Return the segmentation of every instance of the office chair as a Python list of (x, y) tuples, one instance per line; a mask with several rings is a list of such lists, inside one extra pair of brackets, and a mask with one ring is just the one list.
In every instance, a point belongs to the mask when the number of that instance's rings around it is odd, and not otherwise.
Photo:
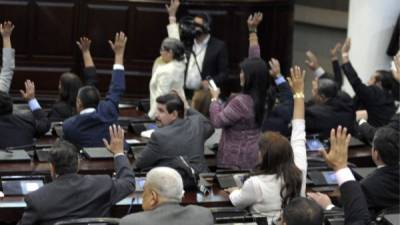
[(55, 225), (93, 225), (91, 224), (98, 225), (118, 225), (120, 220), (121, 219), (115, 218), (81, 218), (79, 219), (71, 219), (57, 222)]

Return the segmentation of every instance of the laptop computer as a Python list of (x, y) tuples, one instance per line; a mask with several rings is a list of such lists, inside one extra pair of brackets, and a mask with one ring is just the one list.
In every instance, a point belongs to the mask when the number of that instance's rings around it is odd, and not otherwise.
[(82, 152), (85, 157), (90, 160), (107, 159), (113, 159), (113, 154), (110, 152), (104, 147), (93, 147), (88, 148), (83, 148)]
[(25, 150), (0, 150), (0, 162), (9, 162), (24, 161), (29, 162), (31, 161), (31, 157), (29, 156)]
[(222, 189), (234, 187), (241, 187), (243, 184), (245, 179), (248, 175), (248, 173), (238, 173), (236, 174), (216, 174), (216, 178), (220, 187)]
[(144, 190), (144, 186), (146, 177), (135, 177), (135, 191), (138, 192), (143, 192)]
[(44, 185), (45, 181), (44, 176), (5, 176), (1, 177), (1, 189), (5, 196), (22, 196), (27, 194), (38, 189)]
[(335, 187), (338, 183), (337, 182), (336, 175), (334, 171), (309, 171), (308, 173), (308, 177), (311, 179), (312, 183), (316, 186), (330, 186), (335, 185)]

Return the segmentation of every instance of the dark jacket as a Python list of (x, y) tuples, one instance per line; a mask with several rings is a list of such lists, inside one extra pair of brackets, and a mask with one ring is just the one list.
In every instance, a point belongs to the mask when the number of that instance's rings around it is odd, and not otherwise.
[(377, 169), (367, 177), (361, 181), (361, 185), (363, 192), (366, 197), (368, 205), (371, 215), (375, 215), (385, 208), (389, 208), (400, 204), (400, 188), (399, 181), (400, 183), (399, 174), (400, 170), (399, 165), (395, 166), (387, 166)]
[(359, 225), (370, 224), (371, 220), (369, 214), (365, 197), (358, 182), (356, 181), (350, 181), (343, 183), (340, 187), (341, 199), (343, 204), (345, 216), (345, 223), (343, 224), (350, 225)]
[(31, 148), (33, 144), (33, 139), (40, 136), (44, 134), (48, 131), (50, 127), (50, 123), (46, 116), (45, 112), (41, 109), (38, 109), (32, 112), (27, 112), (0, 116), (0, 149), (3, 149), (7, 147), (13, 147), (22, 146), (23, 149), (27, 148)]
[(123, 70), (113, 70), (112, 75), (112, 79), (110, 84), (108, 93), (105, 100), (100, 101), (95, 112), (86, 114), (80, 114), (67, 119), (63, 124), (64, 139), (80, 147), (103, 147), (104, 145), (102, 139), (105, 138), (109, 139), (108, 127), (117, 122), (119, 114), (118, 105), (121, 97), (125, 90), (125, 79)]
[(62, 175), (57, 178), (51, 183), (47, 184), (41, 188), (25, 196), (25, 200), (27, 207), (18, 225), (51, 225), (61, 220), (82, 218), (87, 217), (110, 217), (110, 207), (130, 194), (135, 190), (135, 178), (126, 156), (117, 156), (114, 161), (117, 179), (113, 179), (107, 175), (90, 175), (68, 174)]
[[(367, 142), (367, 143), (372, 144), (373, 138), (377, 129), (369, 124), (370, 123), (364, 123), (358, 126), (358, 133), (359, 137)], [(400, 132), (400, 114), (398, 113), (394, 115), (386, 126), (387, 127), (389, 127), (399, 132)]]
[(204, 58), (202, 69), (202, 80), (206, 80), (207, 76), (211, 76), (218, 86), (221, 87), (223, 83), (227, 80), (228, 76), (228, 53), (226, 45), (223, 41), (211, 36), (207, 46)]
[(368, 86), (362, 83), (356, 72), (352, 66), (350, 62), (349, 62), (342, 65), (342, 68), (353, 89), (356, 94), (356, 107), (365, 109), (368, 114), (368, 123), (375, 127), (380, 127), (386, 125), (390, 120), (396, 111), (396, 107), (394, 101), (394, 97), (389, 93), (385, 91), (381, 88), (375, 85)]
[(330, 99), (322, 104), (309, 103), (305, 110), (306, 130), (307, 134), (319, 134), (321, 138), (328, 138), (332, 128), (336, 128), (340, 125), (346, 127), (352, 133), (353, 133), (356, 116), (355, 115), (355, 110), (351, 98), (345, 92), (341, 92), (335, 97)]

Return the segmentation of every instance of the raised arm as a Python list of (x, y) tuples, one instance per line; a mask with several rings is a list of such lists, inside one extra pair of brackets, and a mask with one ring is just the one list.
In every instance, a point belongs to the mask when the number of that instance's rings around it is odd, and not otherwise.
[(173, 38), (180, 40), (179, 29), (178, 25), (176, 22), (176, 14), (178, 10), (180, 5), (180, 1), (178, 0), (171, 0), (170, 3), (170, 5), (166, 4), (165, 6), (169, 16), (169, 24), (167, 27), (168, 37)]
[(15, 66), (15, 52), (13, 48), (12, 50), (11, 39), (11, 35), (13, 30), (15, 26), (10, 21), (6, 21), (2, 24), (0, 24), (0, 32), (3, 40), (2, 61), (2, 66), (0, 76), (0, 91), (7, 93), (8, 93), (10, 88), (12, 79), (13, 77)]
[(395, 57), (394, 55), (393, 62), (394, 60), (394, 68), (392, 68), (392, 72), (395, 79), (399, 82), (400, 82), (400, 50)]
[(50, 122), (47, 117), (45, 113), (42, 109), (39, 103), (35, 97), (35, 86), (34, 82), (33, 82), (29, 80), (25, 81), (25, 90), (20, 90), (22, 96), (28, 103), (29, 107), (33, 114), (35, 121), (35, 130), (37, 135), (42, 135), (47, 132), (50, 128)]
[(125, 156), (123, 151), (124, 147), (124, 130), (119, 126), (114, 125), (109, 127), (110, 141), (109, 143), (105, 138), (103, 141), (107, 149), (113, 154), (114, 158), (114, 165), (117, 179), (113, 180), (113, 184), (111, 192), (111, 202), (113, 205), (130, 194), (135, 191), (135, 178), (134, 173), (130, 165), (128, 158)]
[(296, 165), (302, 172), (302, 180), (301, 195), (305, 197), (305, 190), (307, 167), (307, 157), (305, 143), (306, 139), (305, 138), (306, 135), (305, 130), (305, 122), (304, 118), (305, 113), (304, 104), (304, 84), (305, 70), (301, 71), (300, 67), (296, 66), (290, 70), (291, 76), (287, 78), (293, 93), (294, 103), (294, 107), (292, 124), (291, 145), (293, 150), (294, 156), (294, 160)]
[(321, 151), (328, 165), (335, 171), (337, 180), (340, 187), (341, 197), (343, 203), (345, 216), (345, 224), (368, 224), (370, 221), (370, 217), (366, 200), (364, 196), (359, 183), (355, 181), (353, 174), (347, 166), (348, 156), (348, 146), (350, 141), (351, 135), (347, 133), (347, 129), (339, 126), (336, 131), (332, 128), (330, 136), (330, 145), (331, 145), (329, 153), (324, 150)]
[(96, 69), (90, 51), (91, 41), (89, 38), (85, 37), (81, 37), (76, 43), (81, 51), (83, 60), (84, 62), (84, 71), (83, 69), (84, 80), (87, 86), (88, 85), (97, 86), (96, 71)]
[(127, 38), (123, 32), (119, 32), (115, 34), (115, 38), (114, 42), (109, 41), (109, 43), (113, 51), (114, 51), (115, 57), (112, 75), (111, 81), (108, 92), (106, 98), (107, 101), (111, 101), (118, 108), (119, 101), (125, 90), (125, 79), (123, 61), (124, 63), (124, 57), (125, 47), (127, 42)]
[(248, 57), (251, 58), (259, 58), (261, 57), (260, 50), (260, 46), (258, 40), (257, 32), (257, 28), (259, 24), (262, 20), (263, 18), (263, 14), (260, 12), (256, 12), (248, 17), (247, 23), (249, 32), (249, 44)]
[(335, 48), (330, 49), (331, 59), (334, 76), (334, 79), (337, 84), (339, 88), (341, 88), (343, 84), (343, 77), (342, 75), (340, 66), (337, 55), (338, 51), (340, 51), (341, 47), (341, 43), (335, 43), (337, 44), (333, 47)]

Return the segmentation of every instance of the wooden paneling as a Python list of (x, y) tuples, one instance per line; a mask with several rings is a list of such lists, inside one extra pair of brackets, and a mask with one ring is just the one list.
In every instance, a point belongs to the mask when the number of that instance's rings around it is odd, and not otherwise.
[[(80, 36), (87, 36), (92, 39), (92, 53), (96, 66), (99, 70), (100, 88), (103, 92), (107, 89), (113, 60), (113, 54), (107, 42), (112, 39), (116, 31), (124, 31), (128, 37), (125, 64), (127, 76), (127, 89), (126, 96), (143, 97), (148, 96), (148, 85), (154, 59), (159, 56), (159, 50), (162, 40), (167, 36), (166, 27), (168, 20), (164, 0), (16, 0), (0, 0), (0, 21), (10, 20), (17, 24), (12, 40), (17, 53), (17, 68), (12, 86), (13, 92), (22, 87), (24, 79), (29, 78), (36, 81), (39, 91), (52, 92), (56, 93), (60, 74), (65, 71), (71, 71), (81, 75), (82, 69), (82, 58), (80, 52), (75, 43)], [(260, 11), (264, 13), (264, 21), (260, 24), (258, 32), (263, 58), (277, 57), (280, 61), (284, 72), (288, 70), (292, 57), (293, 15), (293, 1), (289, 0), (224, 0), (206, 1), (190, 0), (182, 3), (178, 13), (178, 19), (182, 16), (204, 11), (210, 14), (213, 20), (212, 27), (212, 35), (225, 41), (228, 47), (231, 76), (228, 89), (238, 90), (238, 63), (247, 56), (248, 42), (248, 34), (246, 22), (248, 16), (251, 12)]]

